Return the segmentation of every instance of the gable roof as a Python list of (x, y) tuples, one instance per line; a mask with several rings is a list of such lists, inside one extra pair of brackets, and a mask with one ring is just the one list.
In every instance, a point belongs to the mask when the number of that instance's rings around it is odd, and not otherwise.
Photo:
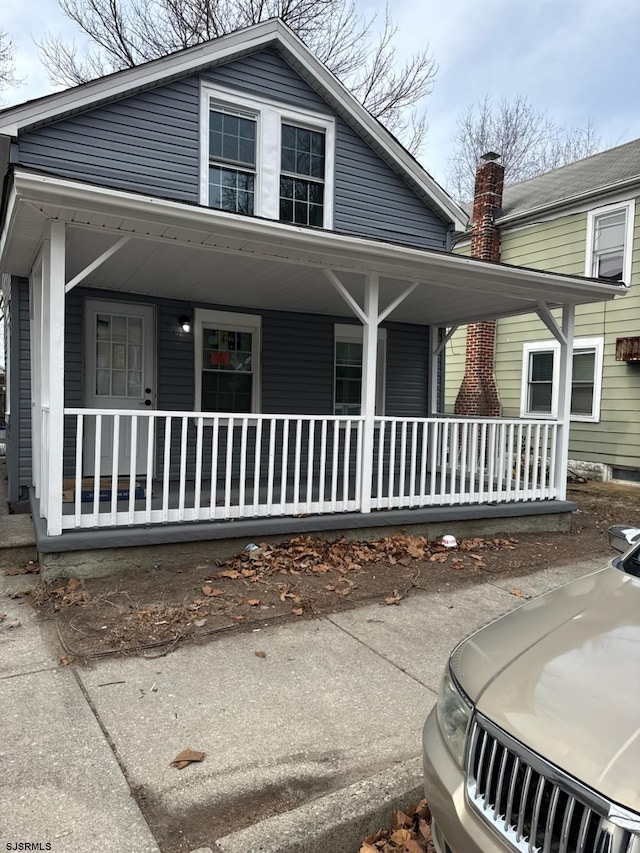
[(443, 219), (453, 225), (456, 231), (463, 231), (467, 224), (467, 217), (461, 208), (379, 121), (372, 116), (345, 87), (309, 50), (295, 33), (278, 18), (266, 21), (132, 68), (116, 72), (81, 85), (0, 111), (0, 135), (16, 137), (20, 131), (31, 129), (194, 73), (209, 67), (228, 63), (243, 56), (271, 47), (276, 47), (297, 73), (318, 91), (335, 111), (362, 136), (378, 155), (403, 177), (415, 192), (434, 208)]
[(640, 182), (640, 138), (505, 188), (501, 213), (497, 219), (498, 224), (540, 213), (547, 209), (576, 203), (594, 196), (609, 194)]

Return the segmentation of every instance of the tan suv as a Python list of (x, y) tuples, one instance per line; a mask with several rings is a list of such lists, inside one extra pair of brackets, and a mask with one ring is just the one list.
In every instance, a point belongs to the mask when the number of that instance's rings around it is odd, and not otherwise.
[(453, 651), (442, 681), (437, 704), (425, 724), (423, 738), (425, 791), (433, 816), (434, 839), (438, 853), (640, 853), (640, 543), (627, 550), (632, 541), (640, 542), (640, 530), (618, 526), (610, 530), (611, 543), (626, 555), (617, 557), (604, 568), (530, 602), (470, 636)]

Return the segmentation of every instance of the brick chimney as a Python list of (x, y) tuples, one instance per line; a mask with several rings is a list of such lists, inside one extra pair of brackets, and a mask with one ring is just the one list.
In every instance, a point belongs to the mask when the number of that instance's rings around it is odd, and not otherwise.
[[(496, 320), (469, 324), (467, 328), (465, 374), (454, 407), (455, 414), (483, 417), (498, 417), (502, 412), (495, 376)], [(476, 172), (471, 233), (471, 257), (494, 261), (500, 261), (500, 230), (494, 225), (495, 213), (501, 209), (504, 180), (504, 167), (498, 162), (500, 154), (489, 152), (484, 155)]]

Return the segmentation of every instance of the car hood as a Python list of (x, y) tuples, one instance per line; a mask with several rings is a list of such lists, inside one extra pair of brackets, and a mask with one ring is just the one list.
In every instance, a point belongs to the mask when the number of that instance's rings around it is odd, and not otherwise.
[(529, 603), (472, 636), (453, 655), (454, 672), (480, 712), (532, 750), (613, 801), (634, 810), (640, 810), (640, 642), (640, 581), (610, 566)]

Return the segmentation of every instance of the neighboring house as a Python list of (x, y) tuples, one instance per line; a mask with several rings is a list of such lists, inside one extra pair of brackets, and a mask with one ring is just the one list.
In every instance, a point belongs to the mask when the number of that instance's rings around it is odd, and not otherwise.
[[(493, 218), (500, 240), (499, 256), (502, 262), (563, 274), (593, 276), (627, 284), (631, 289), (624, 299), (578, 307), (576, 312), (571, 402), (570, 467), (592, 478), (640, 481), (640, 425), (633, 402), (640, 394), (640, 218), (636, 212), (636, 199), (640, 194), (640, 139), (504, 189), (502, 205)], [(538, 316), (524, 315), (497, 321), (495, 375), (503, 416), (533, 418), (543, 423), (556, 418), (561, 380), (559, 373), (559, 345)], [(452, 337), (447, 348), (446, 410), (451, 412), (462, 377), (465, 345), (461, 330)], [(462, 239), (454, 251), (469, 253), (470, 239)]]
[[(615, 297), (620, 286), (472, 261), (449, 252), (453, 237), (466, 229), (466, 215), (381, 125), (371, 117), (286, 26), (275, 20), (0, 113), (0, 152), (6, 164), (0, 254), (7, 317), (9, 486), (11, 501), (30, 497), (41, 550), (180, 541), (298, 530), (426, 522), (433, 507), (446, 507), (445, 519), (465, 510), (473, 516), (564, 511), (566, 446), (562, 411), (547, 431), (527, 430), (533, 419), (501, 423), (480, 419), (463, 423), (438, 416), (445, 327), (559, 304), (570, 321), (573, 304)], [(554, 458), (551, 472), (516, 466), (523, 429), (532, 456)]]

